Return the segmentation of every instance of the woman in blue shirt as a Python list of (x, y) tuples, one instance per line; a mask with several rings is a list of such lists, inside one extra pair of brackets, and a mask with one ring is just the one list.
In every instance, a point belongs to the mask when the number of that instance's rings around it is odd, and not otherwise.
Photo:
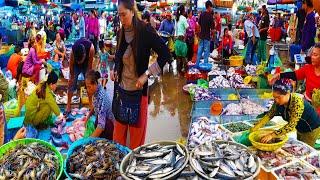
[[(162, 33), (169, 36), (173, 36), (175, 31), (175, 24), (173, 20), (172, 21), (172, 16), (170, 12), (166, 12), (166, 19), (162, 21), (162, 22), (158, 31), (161, 33)], [(162, 37), (167, 43), (168, 39), (167, 37)]]
[(95, 115), (96, 117), (95, 126), (96, 130), (92, 133), (91, 137), (99, 137), (106, 138), (110, 140), (114, 139), (113, 138), (113, 130), (114, 126), (113, 121), (115, 120), (114, 116), (112, 112), (112, 106), (111, 102), (112, 102), (104, 89), (100, 84), (98, 81), (101, 77), (99, 72), (92, 70), (86, 74), (86, 76), (85, 83), (88, 95), (92, 96), (92, 100), (93, 104), (90, 104), (90, 107), (93, 107), (90, 112), (88, 116), (86, 117), (86, 121), (91, 117), (89, 116)]

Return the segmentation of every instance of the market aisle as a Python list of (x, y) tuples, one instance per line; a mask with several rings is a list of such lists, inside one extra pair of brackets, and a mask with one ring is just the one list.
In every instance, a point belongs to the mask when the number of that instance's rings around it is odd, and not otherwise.
[(179, 77), (181, 78), (174, 77), (172, 73), (165, 73), (162, 79), (162, 82), (156, 83), (150, 90), (150, 96), (148, 124), (146, 142), (150, 142), (160, 140), (177, 140), (182, 136), (186, 137), (188, 133), (190, 118), (191, 103), (189, 95), (183, 93), (182, 88), (185, 83), (184, 77)]

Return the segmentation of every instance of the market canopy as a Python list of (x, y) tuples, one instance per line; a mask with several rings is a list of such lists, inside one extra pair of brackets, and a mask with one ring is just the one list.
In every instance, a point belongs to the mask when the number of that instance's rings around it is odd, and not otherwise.
[(293, 0), (268, 0), (267, 3), (269, 5), (284, 4), (293, 4), (297, 1)]

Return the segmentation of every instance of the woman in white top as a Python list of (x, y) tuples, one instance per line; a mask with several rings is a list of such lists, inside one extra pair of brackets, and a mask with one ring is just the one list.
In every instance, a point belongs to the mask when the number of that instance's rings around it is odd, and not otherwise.
[(106, 37), (107, 29), (107, 23), (106, 14), (107, 13), (103, 12), (100, 19), (99, 18), (99, 23), (100, 39), (102, 40)]

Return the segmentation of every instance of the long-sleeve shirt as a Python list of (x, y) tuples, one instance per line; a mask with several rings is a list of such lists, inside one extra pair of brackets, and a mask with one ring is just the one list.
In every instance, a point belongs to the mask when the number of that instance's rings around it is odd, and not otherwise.
[(295, 80), (306, 80), (306, 89), (305, 96), (307, 100), (311, 101), (312, 97), (313, 90), (316, 89), (320, 89), (320, 76), (317, 76), (315, 72), (314, 66), (308, 64), (299, 69), (294, 72), (281, 73), (280, 78), (285, 78)]
[(97, 122), (97, 127), (101, 129), (107, 130), (106, 127), (106, 121), (111, 121), (115, 120), (114, 116), (112, 112), (112, 102), (101, 85), (98, 85), (97, 91), (96, 92), (93, 97), (94, 112), (97, 118), (96, 120)]
[(278, 105), (274, 103), (272, 107), (268, 113), (250, 130), (255, 131), (261, 128), (267, 123), (275, 116), (281, 115), (284, 120), (288, 122), (288, 123), (278, 130), (275, 131), (275, 134), (279, 136), (286, 134), (296, 129), (298, 132), (303, 133), (310, 132), (320, 126), (320, 118), (316, 111), (310, 103), (306, 101), (297, 94), (293, 93), (290, 97), (288, 105)]
[(174, 21), (172, 20), (170, 21), (166, 19), (163, 21), (162, 22), (158, 31), (161, 32), (166, 32), (170, 34), (171, 35), (175, 34), (174, 33), (175, 28), (174, 30), (174, 28), (175, 24), (174, 26)]
[(31, 76), (32, 74), (33, 76), (33, 73), (34, 65), (38, 64), (42, 64), (43, 63), (39, 60), (35, 49), (33, 47), (31, 48), (30, 49), (29, 54), (27, 56), (24, 63), (22, 70), (22, 72)]
[(94, 18), (90, 17), (88, 19), (87, 25), (88, 35), (95, 35), (93, 36), (98, 37), (100, 35), (99, 28), (99, 23), (98, 18)]
[(304, 52), (309, 49), (315, 44), (316, 28), (317, 25), (315, 19), (315, 14), (313, 11), (306, 16), (306, 18), (302, 31), (302, 38), (301, 43), (302, 49)]
[[(259, 31), (256, 25), (250, 20), (246, 20), (244, 24), (245, 28), (245, 30), (249, 38), (253, 37), (254, 35), (256, 38), (260, 38), (260, 36)], [(254, 31), (253, 29), (254, 27)]]
[(46, 90), (46, 92), (45, 99), (38, 98), (37, 93), (36, 95), (37, 90), (41, 87), (41, 84), (37, 86), (37, 87), (27, 99), (26, 102), (26, 114), (24, 122), (27, 124), (31, 124), (36, 126), (42, 123), (53, 113), (58, 116), (59, 114), (60, 116), (60, 110), (58, 106), (54, 97), (54, 95), (50, 88), (47, 85)]

